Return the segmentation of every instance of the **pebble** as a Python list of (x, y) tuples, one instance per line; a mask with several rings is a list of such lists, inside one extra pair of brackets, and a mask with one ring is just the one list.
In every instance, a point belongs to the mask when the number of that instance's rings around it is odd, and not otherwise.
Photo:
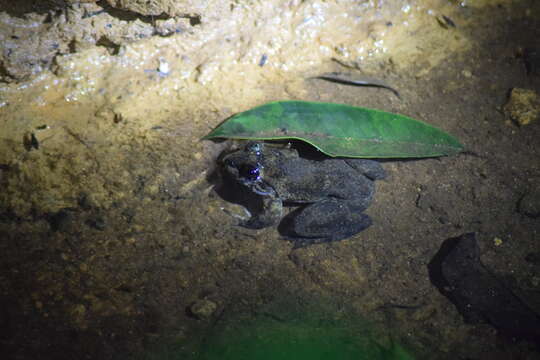
[(521, 88), (512, 88), (508, 101), (503, 108), (504, 114), (520, 126), (527, 125), (536, 120), (537, 120), (540, 115), (540, 96), (533, 90)]
[(159, 64), (158, 69), (159, 73), (163, 75), (168, 75), (170, 71), (170, 67), (168, 62), (165, 59), (161, 58), (159, 60)]
[(212, 316), (216, 309), (217, 309), (217, 305), (213, 302), (209, 300), (205, 299), (199, 299), (192, 304), (189, 309), (194, 316), (199, 319), (207, 319)]

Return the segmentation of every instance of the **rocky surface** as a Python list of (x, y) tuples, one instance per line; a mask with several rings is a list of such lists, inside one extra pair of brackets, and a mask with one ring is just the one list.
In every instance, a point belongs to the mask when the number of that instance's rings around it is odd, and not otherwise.
[(235, 5), (234, 2), (231, 4), (221, 1), (171, 0), (153, 0), (149, 1), (143, 0), (106, 0), (109, 5), (118, 9), (135, 12), (142, 15), (161, 16), (169, 17), (180, 16), (196, 19), (200, 19), (204, 13), (205, 17), (212, 13), (217, 14)]

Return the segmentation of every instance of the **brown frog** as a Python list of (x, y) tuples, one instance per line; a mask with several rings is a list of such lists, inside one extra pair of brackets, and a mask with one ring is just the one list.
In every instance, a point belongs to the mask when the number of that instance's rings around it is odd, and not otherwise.
[(312, 160), (301, 157), (295, 149), (258, 142), (249, 142), (245, 147), (223, 157), (221, 161), (226, 176), (238, 183), (245, 189), (261, 198), (262, 204), (258, 212), (246, 220), (241, 221), (240, 225), (249, 228), (258, 229), (277, 224), (281, 221), (284, 204), (294, 204), (302, 206), (288, 215), (281, 222), (279, 229), (284, 236), (294, 241), (296, 248), (316, 243), (337, 241), (351, 237), (371, 225), (371, 219), (362, 213), (370, 204), (375, 193), (374, 180), (385, 178), (385, 171), (377, 161), (362, 159), (326, 158), (322, 160)]

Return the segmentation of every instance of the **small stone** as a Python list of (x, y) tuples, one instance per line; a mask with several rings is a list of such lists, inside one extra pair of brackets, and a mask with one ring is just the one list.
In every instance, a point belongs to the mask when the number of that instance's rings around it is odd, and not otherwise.
[(198, 300), (190, 306), (189, 310), (196, 318), (201, 319), (208, 319), (215, 311), (217, 307), (217, 305), (213, 302), (209, 300), (205, 299), (201, 299), (199, 300)]
[(467, 70), (463, 70), (462, 73), (463, 76), (467, 78), (471, 78), (472, 76), (472, 75), (471, 71)]
[(208, 14), (208, 10), (212, 9), (221, 13), (229, 6), (228, 2), (216, 1), (180, 0), (182, 1), (174, 0), (106, 0), (110, 6), (126, 11), (135, 12), (141, 15), (152, 16), (164, 16), (168, 18), (176, 16), (185, 16), (189, 14), (190, 18), (202, 13)]
[(533, 90), (518, 88), (513, 88), (510, 94), (508, 102), (504, 105), (503, 110), (506, 116), (508, 117), (520, 126), (527, 125), (538, 118), (540, 114), (540, 96)]
[(161, 58), (159, 60), (158, 70), (162, 75), (166, 75), (169, 74), (170, 70), (170, 66), (168, 62), (165, 59)]
[[(155, 30), (158, 34), (162, 36), (166, 36), (170, 35), (174, 33), (179, 33), (184, 31), (183, 27), (182, 26), (182, 22), (178, 21), (179, 19), (172, 18), (170, 18), (166, 20), (156, 20), (155, 23)], [(180, 19), (181, 20), (186, 20), (184, 19)]]
[(519, 200), (518, 205), (518, 212), (524, 215), (532, 218), (536, 218), (540, 217), (540, 189), (537, 188), (527, 193)]

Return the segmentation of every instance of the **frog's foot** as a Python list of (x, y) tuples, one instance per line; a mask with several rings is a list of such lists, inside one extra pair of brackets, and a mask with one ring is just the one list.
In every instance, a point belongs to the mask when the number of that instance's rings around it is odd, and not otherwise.
[(365, 214), (361, 213), (362, 208), (357, 208), (354, 203), (349, 202), (336, 199), (330, 199), (312, 204), (298, 211), (293, 212), (282, 223), (280, 227), (280, 232), (287, 238), (294, 241), (294, 248), (302, 247), (313, 244), (338, 241), (348, 238), (360, 232), (370, 226), (372, 223), (371, 219)]
[(251, 212), (245, 207), (239, 204), (227, 203), (226, 206), (222, 206), (221, 209), (222, 211), (231, 217), (239, 221), (240, 222), (244, 222), (249, 220), (252, 216)]

